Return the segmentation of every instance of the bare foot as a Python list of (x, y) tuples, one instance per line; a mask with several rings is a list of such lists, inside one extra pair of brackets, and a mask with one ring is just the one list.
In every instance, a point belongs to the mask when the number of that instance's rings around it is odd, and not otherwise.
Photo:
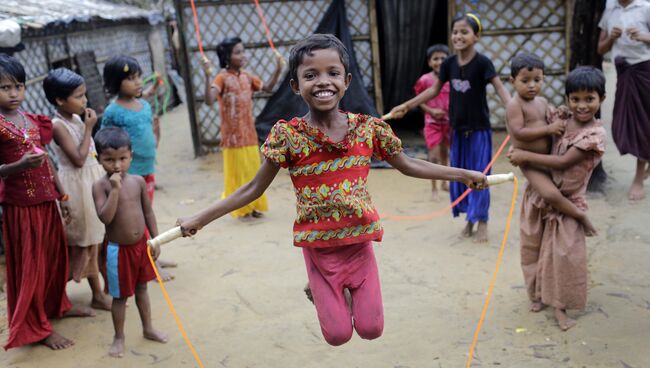
[(263, 213), (256, 210), (253, 210), (253, 212), (251, 214), (252, 217), (255, 218), (260, 218), (264, 217), (264, 214)]
[(639, 182), (638, 181), (634, 181), (631, 186), (628, 193), (628, 199), (634, 201), (636, 201), (641, 200), (645, 198), (645, 193), (643, 183), (643, 181)]
[(473, 234), (473, 224), (469, 222), (467, 222), (467, 224), (461, 233), (461, 237), (466, 238), (468, 238), (472, 236)]
[(164, 333), (157, 330), (153, 328), (147, 330), (143, 330), (143, 335), (146, 339), (162, 343), (167, 343), (168, 339), (167, 334)]
[(573, 319), (569, 318), (566, 313), (566, 311), (558, 308), (555, 308), (555, 317), (562, 331), (566, 331), (573, 327), (577, 325), (577, 322)]
[(163, 260), (159, 258), (157, 261), (159, 267), (164, 268), (176, 268), (178, 264), (176, 262)]
[(63, 314), (63, 317), (95, 317), (96, 315), (94, 311), (91, 308), (79, 306), (74, 306), (73, 304), (72, 308)]
[(474, 238), (474, 242), (477, 243), (485, 243), (488, 241), (488, 237), (487, 224), (486, 222), (479, 221), (478, 224), (476, 232)]
[(436, 189), (432, 189), (431, 195), (431, 199), (436, 202), (438, 202), (442, 199), (441, 198), (439, 194), (439, 191)]
[(124, 337), (119, 338), (115, 337), (114, 338), (113, 342), (109, 350), (109, 356), (117, 358), (122, 358), (124, 355)]
[(56, 332), (52, 332), (48, 337), (40, 341), (40, 343), (48, 347), (53, 350), (60, 350), (65, 349), (75, 344), (74, 342), (60, 335)]
[(168, 282), (175, 279), (175, 275), (169, 272), (164, 270), (157, 264), (156, 267), (158, 268), (159, 274), (163, 282)]
[(102, 294), (94, 295), (92, 300), (91, 303), (91, 308), (95, 309), (111, 311), (112, 302), (112, 298), (109, 295), (101, 293)]
[(545, 308), (545, 305), (540, 301), (532, 301), (530, 307), (530, 311), (535, 313), (539, 312)]
[(309, 283), (307, 283), (304, 288), (303, 290), (305, 293), (309, 301), (313, 304), (314, 302), (312, 293), (310, 288)]
[(252, 218), (251, 214), (247, 214), (245, 215), (237, 218), (237, 219), (243, 222), (251, 222), (253, 220), (253, 216)]
[(587, 216), (584, 216), (584, 218), (579, 220), (583, 225), (585, 236), (590, 237), (595, 236), (597, 235), (597, 231), (596, 229)]

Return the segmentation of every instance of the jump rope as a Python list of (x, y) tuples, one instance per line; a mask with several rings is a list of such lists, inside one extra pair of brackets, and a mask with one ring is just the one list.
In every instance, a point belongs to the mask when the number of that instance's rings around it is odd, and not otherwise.
[[(504, 234), (485, 302), (475, 331), (469, 353), (466, 367), (470, 368), (473, 358), (479, 334), (483, 324), (487, 311), (509, 233), (516, 200), (518, 185), (518, 179), (513, 173), (488, 175), (488, 186), (513, 181), (513, 189), (512, 198)], [(196, 350), (190, 341), (177, 314), (150, 252), (147, 253), (151, 264), (154, 270), (156, 277), (173, 317), (186, 343), (190, 349), (199, 367), (203, 368), (204, 366)], [(411, 216), (404, 216), (389, 214), (383, 214), (381, 218), (399, 221), (424, 221), (439, 217), (447, 212), (457, 205), (470, 193), (471, 189), (467, 189), (464, 193), (449, 205), (439, 210), (426, 214)], [(156, 238), (148, 240), (147, 243), (149, 247), (165, 244), (183, 236), (181, 228), (177, 226), (160, 234)], [(194, 0), (190, 0), (199, 52), (202, 58), (206, 59), (204, 52), (196, 7)], [(273, 52), (278, 54), (274, 44), (262, 10), (258, 0), (254, 0), (256, 8), (266, 35), (268, 43)], [(504, 140), (492, 159), (483, 171), (484, 175), (490, 169), (503, 150), (510, 138), (509, 134)], [(145, 82), (158, 79), (158, 83), (169, 83), (161, 79), (155, 74), (145, 78)], [(168, 97), (165, 97), (162, 106), (165, 112), (168, 102)], [(156, 95), (155, 100), (156, 112), (158, 109), (158, 98)], [(392, 118), (389, 114), (382, 117), (387, 120)], [(171, 88), (166, 89), (171, 93)]]

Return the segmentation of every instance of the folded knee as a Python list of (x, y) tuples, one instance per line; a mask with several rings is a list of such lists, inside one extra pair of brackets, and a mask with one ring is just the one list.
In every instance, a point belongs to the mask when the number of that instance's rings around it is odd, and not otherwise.
[(371, 325), (363, 326), (355, 325), (355, 329), (360, 337), (367, 340), (372, 340), (378, 338), (382, 335), (383, 331), (383, 322), (381, 323), (376, 323)]
[(344, 344), (348, 342), (351, 338), (352, 334), (352, 330), (351, 329), (348, 331), (340, 331), (332, 334), (323, 332), (323, 335), (327, 343), (333, 346), (339, 346)]

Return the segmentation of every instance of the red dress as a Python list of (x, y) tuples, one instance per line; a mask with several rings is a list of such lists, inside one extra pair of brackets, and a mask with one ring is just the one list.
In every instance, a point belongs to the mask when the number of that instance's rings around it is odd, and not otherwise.
[[(67, 245), (63, 226), (55, 200), (59, 195), (55, 187), (49, 164), (46, 160), (41, 166), (14, 174), (0, 180), (0, 202), (3, 207), (3, 225), (7, 275), (7, 294), (9, 337), (4, 350), (40, 341), (49, 336), (54, 331), (48, 318), (61, 317), (71, 306), (65, 291), (68, 275), (68, 264)], [(8, 164), (16, 161), (36, 147), (40, 149), (52, 139), (52, 124), (48, 117), (24, 113), (31, 120), (33, 128), (23, 131), (19, 130), (0, 115), (0, 164)]]

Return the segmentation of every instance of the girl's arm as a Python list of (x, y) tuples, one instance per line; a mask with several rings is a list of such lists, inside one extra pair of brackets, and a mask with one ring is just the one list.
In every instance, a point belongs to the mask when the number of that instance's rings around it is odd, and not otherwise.
[(438, 79), (433, 86), (432, 86), (413, 98), (393, 108), (390, 112), (391, 117), (396, 119), (401, 118), (413, 107), (418, 106), (426, 102), (435, 97), (439, 94), (442, 87), (442, 82)]
[(202, 58), (201, 62), (206, 80), (205, 84), (204, 97), (205, 102), (209, 107), (216, 101), (217, 97), (220, 93), (219, 89), (212, 81), (212, 70), (210, 61), (206, 58)]
[(622, 29), (618, 27), (613, 27), (610, 34), (605, 30), (601, 30), (599, 37), (597, 48), (597, 51), (601, 56), (610, 51), (614, 43), (622, 34)]
[(425, 104), (420, 104), (419, 107), (426, 113), (432, 116), (437, 119), (439, 119), (445, 116), (445, 111), (441, 109), (433, 108)]
[(111, 187), (107, 197), (105, 187), (105, 178), (101, 179), (93, 184), (92, 191), (97, 214), (101, 222), (107, 225), (113, 221), (115, 214), (116, 214), (122, 177), (119, 173), (113, 173), (109, 179)]
[(276, 68), (273, 75), (271, 79), (268, 83), (264, 83), (262, 90), (265, 92), (271, 92), (278, 81), (285, 63), (283, 58), (280, 54), (276, 52), (275, 57), (276, 55)]
[(559, 120), (551, 124), (537, 127), (525, 127), (525, 119), (522, 107), (518, 99), (513, 97), (506, 106), (506, 119), (508, 131), (516, 140), (528, 142), (554, 135), (560, 135), (564, 132), (565, 126), (563, 121)]
[(515, 149), (508, 153), (508, 158), (514, 166), (531, 165), (536, 166), (540, 166), (552, 169), (566, 169), (584, 160), (589, 158), (592, 152), (579, 149), (575, 147), (571, 147), (565, 154), (561, 155), (541, 154)]
[[(60, 181), (58, 175), (52, 162), (48, 157), (47, 163), (52, 174), (52, 178), (56, 188), (59, 193), (63, 196), (67, 194)], [(59, 202), (59, 206), (61, 211), (61, 215), (65, 223), (68, 224), (71, 220), (69, 207), (67, 203), (67, 198), (61, 198)]]
[(31, 153), (29, 152), (24, 155), (17, 161), (11, 163), (5, 164), (0, 165), (0, 178), (5, 178), (23, 171), (33, 168), (39, 167), (43, 164), (43, 160), (47, 159), (47, 153), (43, 152), (39, 153)]
[(97, 117), (95, 113), (92, 109), (86, 109), (84, 122), (85, 126), (84, 134), (82, 138), (81, 143), (77, 146), (69, 132), (62, 124), (54, 124), (54, 132), (53, 136), (54, 140), (61, 148), (67, 157), (77, 168), (82, 168), (88, 155), (90, 146), (92, 131), (97, 121)]
[(279, 171), (279, 167), (267, 159), (265, 159), (253, 180), (238, 189), (225, 199), (216, 201), (208, 207), (191, 216), (177, 219), (177, 225), (181, 226), (184, 236), (193, 235), (204, 226), (213, 221), (232, 211), (242, 207), (253, 201), (261, 196), (271, 183)]
[(462, 169), (446, 166), (434, 164), (427, 161), (412, 158), (402, 153), (397, 154), (397, 155), (386, 160), (390, 165), (399, 170), (402, 174), (413, 177), (425, 179), (454, 181), (461, 182), (473, 189), (482, 189), (487, 186), (487, 180), (485, 175), (476, 171)]
[(636, 27), (632, 27), (625, 30), (629, 35), (630, 39), (641, 42), (645, 43), (646, 45), (650, 45), (650, 34), (645, 33), (640, 30), (640, 29)]
[(507, 105), (509, 101), (511, 98), (511, 96), (507, 89), (506, 89), (498, 75), (494, 77), (493, 77), (490, 82), (494, 87), (501, 100), (504, 105)]

